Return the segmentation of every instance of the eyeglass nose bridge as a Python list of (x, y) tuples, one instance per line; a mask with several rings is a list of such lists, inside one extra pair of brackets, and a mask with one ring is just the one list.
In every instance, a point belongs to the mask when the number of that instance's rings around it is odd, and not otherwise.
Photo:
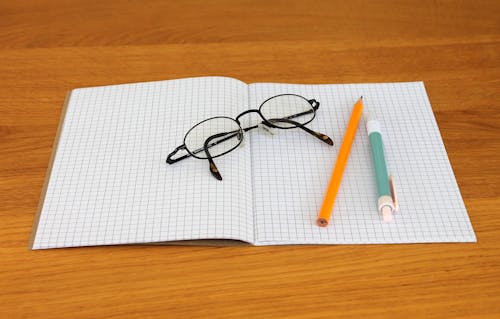
[(264, 117), (262, 115), (258, 109), (253, 109), (245, 111), (237, 116), (235, 120), (239, 125), (241, 125), (240, 118), (241, 117), (246, 114), (252, 113), (256, 113), (260, 116), (263, 121), (266, 121)]

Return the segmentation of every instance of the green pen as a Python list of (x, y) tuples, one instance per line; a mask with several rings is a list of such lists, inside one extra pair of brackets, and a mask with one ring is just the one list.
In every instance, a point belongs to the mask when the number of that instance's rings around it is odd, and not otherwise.
[(384, 221), (389, 223), (392, 219), (392, 215), (398, 210), (398, 204), (393, 180), (391, 176), (389, 176), (386, 164), (382, 139), (381, 128), (380, 122), (375, 119), (368, 114), (366, 115), (366, 124), (371, 150), (375, 172), (376, 183), (378, 196), (378, 200), (377, 204), (378, 210), (382, 215)]

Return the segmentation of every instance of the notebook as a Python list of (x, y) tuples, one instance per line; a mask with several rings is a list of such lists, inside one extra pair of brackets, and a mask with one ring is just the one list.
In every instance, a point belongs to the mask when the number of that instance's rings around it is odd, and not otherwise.
[[(310, 85), (263, 83), (248, 84), (229, 77), (201, 77), (172, 80), (74, 89), (68, 94), (34, 225), (30, 246), (35, 249), (104, 245), (182, 242), (187, 244), (218, 243), (246, 243), (254, 245), (474, 242), (476, 238), (444, 147), (423, 83), (334, 84)], [(189, 158), (170, 165), (165, 162), (166, 156), (182, 143), (186, 132), (197, 123), (214, 116), (234, 117), (246, 110), (256, 108), (269, 97), (287, 93), (296, 94), (321, 102), (315, 118), (307, 127), (326, 134), (334, 140), (335, 146), (329, 146), (298, 129), (274, 130), (271, 134), (261, 128), (245, 133), (243, 143), (233, 151), (214, 160), (224, 177), (221, 182), (210, 175), (207, 160)], [(335, 204), (332, 220), (328, 227), (318, 227), (315, 223), (353, 104), (362, 94), (366, 110), (381, 120), (388, 168), (397, 183), (400, 209), (391, 223), (384, 223), (376, 209), (377, 194), (368, 138), (363, 119), (358, 130)], [(262, 121), (250, 113), (245, 124)]]

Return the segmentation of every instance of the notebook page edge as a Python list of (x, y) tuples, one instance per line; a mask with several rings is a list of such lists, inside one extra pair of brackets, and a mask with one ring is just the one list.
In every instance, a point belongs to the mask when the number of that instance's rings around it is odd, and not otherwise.
[(58, 126), (52, 147), (51, 155), (49, 159), (48, 166), (46, 170), (44, 182), (40, 195), (37, 207), (32, 226), (32, 230), (30, 235), (28, 247), (29, 249), (33, 250), (34, 244), (36, 239), (36, 235), (46, 194), (50, 180), (51, 174), (55, 159), (58, 148), (59, 141), (61, 136), (69, 103), (73, 90), (69, 90), (66, 94), (61, 113)]
[(442, 148), (443, 148), (446, 155), (446, 160), (451, 172), (452, 177), (452, 181), (456, 190), (459, 195), (461, 200), (460, 203), (463, 208), (467, 213), (466, 216), (468, 220), (469, 224), (472, 229), (473, 242), (477, 242), (477, 236), (476, 236), (472, 222), (470, 218), (469, 211), (467, 207), (463, 198), (462, 192), (458, 184), (457, 178), (451, 162), (449, 156), (448, 151), (445, 144), (443, 139), (443, 135), (439, 126), (433, 109), (432, 108), (427, 90), (423, 81), (419, 81), (420, 88), (423, 92), (427, 105), (430, 109), (434, 123), (439, 133), (439, 136)]
[(214, 75), (209, 75), (207, 76), (196, 76), (181, 78), (177, 78), (160, 80), (150, 81), (128, 82), (112, 84), (100, 85), (84, 87), (75, 88), (72, 90), (80, 90), (101, 88), (108, 87), (125, 86), (140, 85), (157, 83), (161, 82), (176, 81), (186, 81), (205, 78), (219, 78), (232, 80), (248, 86), (249, 84), (245, 82), (233, 77)]

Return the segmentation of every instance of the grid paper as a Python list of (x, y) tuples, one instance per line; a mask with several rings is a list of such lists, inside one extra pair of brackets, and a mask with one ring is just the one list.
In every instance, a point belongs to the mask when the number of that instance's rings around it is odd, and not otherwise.
[[(246, 84), (235, 79), (220, 77), (186, 79), (79, 89), (73, 91), (67, 109), (33, 245), (34, 249), (78, 246), (157, 242), (214, 238), (242, 240), (259, 245), (298, 244), (442, 242), (476, 240), (422, 83), (402, 83), (335, 85)], [(308, 126), (333, 138), (337, 146), (330, 147), (300, 130), (274, 130), (273, 136), (260, 129), (246, 133), (241, 147), (215, 161), (224, 178), (222, 182), (216, 180), (209, 174), (207, 161), (190, 158), (171, 165), (164, 164), (166, 156), (183, 142), (184, 135), (196, 123), (214, 116), (234, 116), (249, 108), (256, 108), (270, 96), (292, 92), (321, 102), (315, 119)], [(363, 121), (360, 125), (334, 209), (333, 222), (326, 228), (316, 227), (315, 221), (353, 104), (360, 95), (364, 96), (365, 107), (381, 121), (389, 171), (394, 175), (398, 189), (401, 209), (391, 224), (382, 223), (376, 211), (376, 191), (368, 140)], [(250, 115), (243, 119), (245, 128), (258, 118)]]
[(176, 240), (216, 238), (252, 241), (254, 233), (252, 211), (250, 164), (249, 147), (238, 148), (229, 154), (215, 160), (224, 178), (223, 183), (210, 176), (208, 161), (189, 158), (171, 165), (165, 163), (166, 156), (183, 142), (184, 135), (196, 123), (214, 116), (235, 116), (247, 108), (248, 88), (246, 84), (234, 79), (219, 77), (198, 78), (76, 89), (71, 94), (34, 242), (33, 249), (79, 246), (159, 242)]
[[(476, 242), (475, 236), (452, 170), (428, 99), (422, 82), (404, 83), (327, 85), (302, 85), (259, 83), (250, 85), (250, 106), (256, 108), (266, 99), (277, 94), (292, 93), (317, 100), (321, 103), (315, 119), (306, 126), (330, 136), (336, 144), (332, 148), (299, 129), (289, 130), (275, 129), (273, 136), (258, 134), (252, 135), (252, 172), (254, 200), (255, 245), (301, 244), (352, 244), (375, 243), (456, 242)], [(391, 223), (383, 223), (377, 211), (377, 194), (372, 160), (364, 118), (360, 123), (335, 204), (331, 222), (328, 227), (317, 227), (315, 223), (353, 105), (362, 95), (366, 111), (370, 111), (381, 123), (388, 170), (394, 176), (401, 208)]]

